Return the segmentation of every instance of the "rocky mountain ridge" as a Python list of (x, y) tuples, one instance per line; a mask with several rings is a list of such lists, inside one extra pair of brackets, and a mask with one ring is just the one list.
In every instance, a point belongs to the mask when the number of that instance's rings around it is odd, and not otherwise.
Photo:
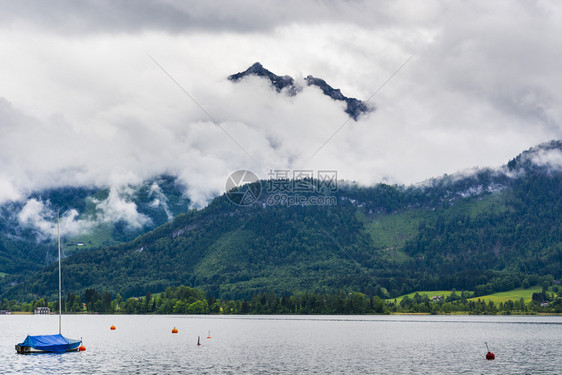
[[(258, 61), (246, 70), (229, 76), (228, 78), (230, 81), (237, 82), (249, 76), (254, 76), (261, 77), (269, 81), (272, 87), (279, 93), (283, 92), (290, 96), (295, 96), (303, 89), (293, 77), (287, 75), (281, 76), (277, 75), (263, 67)], [(323, 94), (331, 98), (336, 101), (342, 101), (346, 103), (346, 107), (345, 111), (353, 120), (357, 121), (362, 116), (374, 110), (374, 107), (369, 105), (362, 101), (355, 98), (344, 96), (340, 89), (335, 89), (328, 84), (325, 80), (308, 75), (303, 82), (308, 86), (314, 86), (319, 88)]]

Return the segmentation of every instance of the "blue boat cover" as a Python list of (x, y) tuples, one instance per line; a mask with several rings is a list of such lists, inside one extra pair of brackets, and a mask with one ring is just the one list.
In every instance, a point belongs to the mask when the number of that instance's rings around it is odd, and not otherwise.
[(60, 353), (65, 352), (69, 350), (75, 349), (79, 346), (81, 341), (66, 338), (60, 334), (56, 334), (54, 335), (46, 335), (32, 336), (28, 335), (24, 341), (18, 345), (22, 346), (27, 346), (32, 347), (38, 350), (49, 352)]

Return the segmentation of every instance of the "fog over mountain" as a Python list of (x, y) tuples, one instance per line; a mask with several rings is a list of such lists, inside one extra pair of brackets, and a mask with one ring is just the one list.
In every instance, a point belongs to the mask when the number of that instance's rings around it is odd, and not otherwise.
[[(130, 212), (122, 198), (128, 187), (161, 175), (178, 176), (193, 207), (202, 207), (225, 189), (226, 176), (238, 169), (251, 169), (264, 179), (273, 170), (336, 170), (339, 178), (370, 185), (381, 181), (409, 184), (468, 168), (501, 165), (521, 151), (545, 141), (562, 138), (562, 78), (559, 65), (562, 49), (560, 17), (562, 6), (555, 2), (414, 2), (321, 1), (312, 3), (260, 1), (211, 2), (139, 1), (134, 3), (101, 1), (64, 2), (2, 1), (0, 15), (0, 81), (0, 204), (27, 198), (35, 191), (65, 186), (110, 187), (115, 194), (104, 212)], [(271, 71), (302, 82), (297, 95), (282, 95), (261, 77), (247, 77), (234, 84), (226, 78), (258, 61)], [(311, 75), (376, 109), (350, 121), (348, 102), (327, 97), (316, 85), (306, 85), (305, 77)], [(44, 210), (38, 202), (29, 203), (22, 221)], [(559, 156), (548, 154), (539, 156), (545, 163), (560, 164)]]

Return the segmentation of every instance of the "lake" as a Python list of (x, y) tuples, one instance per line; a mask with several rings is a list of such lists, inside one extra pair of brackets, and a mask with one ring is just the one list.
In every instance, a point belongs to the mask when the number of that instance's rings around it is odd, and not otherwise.
[[(63, 315), (63, 335), (78, 339), (82, 338), (87, 351), (77, 353), (17, 355), (13, 346), (24, 340), (27, 334), (52, 334), (58, 332), (58, 316), (0, 315), (0, 374), (164, 374), (183, 373), (206, 374), (304, 374), (507, 374), (562, 374), (562, 317), (556, 316), (248, 316), (78, 315)], [(486, 361), (485, 340), (497, 357), (494, 361)], [(176, 334), (170, 333), (174, 326), (180, 331)], [(196, 346), (200, 335), (202, 346)], [(111, 325), (117, 326), (115, 331), (110, 330)]]

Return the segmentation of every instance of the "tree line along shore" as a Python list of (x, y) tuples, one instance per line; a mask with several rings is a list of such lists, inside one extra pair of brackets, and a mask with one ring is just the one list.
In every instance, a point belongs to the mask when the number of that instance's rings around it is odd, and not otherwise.
[[(94, 289), (86, 289), (84, 294), (69, 293), (63, 300), (63, 313), (137, 314), (343, 314), (377, 314), (410, 313), (441, 314), (557, 314), (562, 313), (562, 288), (557, 285), (537, 287), (529, 290), (528, 294), (533, 292), (529, 301), (523, 297), (493, 302), (495, 298), (475, 298), (472, 292), (454, 290), (437, 295), (429, 295), (422, 292), (407, 295), (392, 299), (383, 299), (377, 296), (370, 296), (357, 292), (340, 292), (332, 294), (296, 293), (289, 295), (278, 296), (273, 292), (259, 293), (248, 299), (236, 300), (217, 299), (198, 289), (181, 285), (177, 287), (168, 287), (164, 292), (152, 295), (149, 291), (144, 297), (130, 297), (124, 300), (119, 293), (113, 297), (108, 291), (100, 292)], [(34, 312), (36, 308), (47, 307), (49, 312), (58, 312), (58, 301), (49, 301), (42, 299), (25, 302), (3, 299), (0, 305), (0, 310), (7, 312)]]

